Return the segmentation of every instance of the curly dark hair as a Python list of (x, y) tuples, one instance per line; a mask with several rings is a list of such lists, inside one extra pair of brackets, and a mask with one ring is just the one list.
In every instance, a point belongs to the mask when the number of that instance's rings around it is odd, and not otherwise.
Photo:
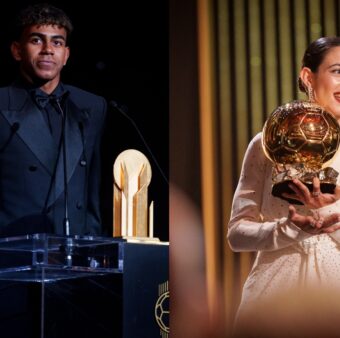
[(48, 3), (39, 3), (37, 4), (31, 5), (23, 9), (18, 15), (15, 22), (14, 33), (14, 39), (19, 39), (25, 27), (33, 25), (54, 25), (65, 28), (67, 35), (70, 35), (73, 30), (73, 26), (71, 21), (64, 11)]
[[(302, 62), (302, 67), (308, 67), (313, 73), (317, 73), (318, 68), (323, 61), (328, 51), (334, 47), (340, 47), (340, 37), (336, 36), (330, 37), (321, 37), (311, 43), (307, 48), (303, 57)], [(307, 93), (307, 90), (300, 77), (298, 80), (299, 89), (303, 92)]]

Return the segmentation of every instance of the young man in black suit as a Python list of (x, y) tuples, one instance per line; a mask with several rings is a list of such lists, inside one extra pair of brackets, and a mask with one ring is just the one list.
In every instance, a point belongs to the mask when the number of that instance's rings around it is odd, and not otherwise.
[(58, 234), (101, 235), (101, 224), (99, 208), (100, 162), (99, 153), (101, 137), (107, 106), (104, 98), (61, 82), (61, 72), (68, 60), (70, 53), (68, 38), (73, 28), (70, 19), (62, 10), (48, 4), (38, 4), (27, 7), (19, 15), (16, 23), (15, 38), (11, 45), (11, 51), (14, 58), (19, 64), (19, 77), (8, 87), (0, 88), (0, 236), (4, 236), (40, 232), (52, 232)]

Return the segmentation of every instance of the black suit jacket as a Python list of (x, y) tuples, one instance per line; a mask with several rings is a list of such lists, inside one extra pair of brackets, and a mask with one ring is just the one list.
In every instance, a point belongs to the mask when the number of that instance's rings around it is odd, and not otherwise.
[[(52, 232), (58, 234), (63, 234), (64, 204), (64, 182), (63, 159), (61, 155), (57, 162), (58, 147), (52, 137), (41, 112), (32, 100), (26, 89), (22, 88), (18, 85), (14, 84), (0, 89), (0, 235), (5, 236), (9, 235), (39, 232)], [(65, 106), (66, 115), (67, 175), (68, 199), (68, 213), (70, 224), (70, 234), (91, 234), (96, 235), (100, 234), (99, 187), (100, 165), (99, 151), (102, 131), (106, 110), (106, 103), (105, 99), (75, 87), (63, 85), (69, 93)]]

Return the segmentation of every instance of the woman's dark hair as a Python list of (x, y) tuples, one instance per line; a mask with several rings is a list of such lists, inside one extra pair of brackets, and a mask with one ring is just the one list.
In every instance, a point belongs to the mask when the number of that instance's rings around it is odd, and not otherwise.
[(47, 3), (39, 3), (37, 4), (31, 5), (23, 9), (18, 15), (16, 19), (13, 34), (13, 38), (16, 40), (20, 39), (20, 37), (23, 31), (27, 26), (36, 25), (55, 25), (64, 28), (69, 36), (73, 30), (73, 26), (70, 18), (66, 15), (64, 11)]
[[(340, 46), (340, 37), (335, 36), (333, 37), (322, 37), (314, 41), (310, 44), (306, 50), (302, 60), (302, 68), (306, 67), (310, 68), (313, 73), (317, 72), (318, 68), (323, 61), (328, 51), (334, 47)], [(299, 77), (299, 89), (303, 92), (307, 92), (304, 84)]]

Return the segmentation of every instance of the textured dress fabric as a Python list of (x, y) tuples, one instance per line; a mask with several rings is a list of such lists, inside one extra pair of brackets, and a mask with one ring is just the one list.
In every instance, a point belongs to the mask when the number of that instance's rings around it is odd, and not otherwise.
[[(288, 210), (289, 202), (271, 195), (272, 183), (272, 163), (264, 154), (261, 141), (261, 132), (251, 141), (246, 152), (238, 185), (234, 197), (230, 221), (228, 227), (228, 240), (231, 247), (234, 251), (256, 251), (257, 255), (251, 271), (244, 285), (238, 316), (245, 309), (268, 297), (294, 289), (311, 287), (340, 288), (340, 230), (330, 234), (313, 235), (305, 232), (288, 220)], [(322, 217), (340, 212), (340, 202), (338, 201), (330, 205), (316, 210), (309, 210), (303, 206), (296, 205), (297, 212), (306, 215), (317, 213)], [(340, 155), (339, 150), (327, 165), (340, 172)]]

